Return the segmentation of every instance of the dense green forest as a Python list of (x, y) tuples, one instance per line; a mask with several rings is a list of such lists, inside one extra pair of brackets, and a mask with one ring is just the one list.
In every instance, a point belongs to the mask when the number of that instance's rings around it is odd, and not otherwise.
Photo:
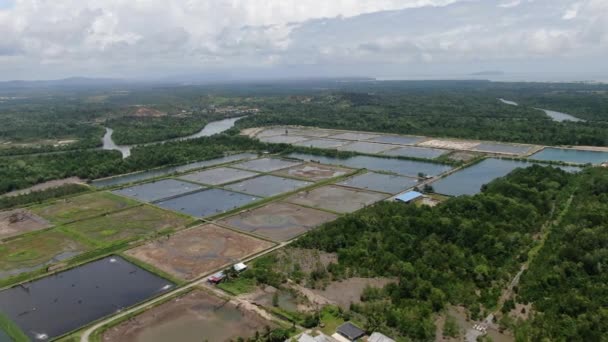
[(608, 335), (608, 274), (605, 269), (608, 265), (608, 170), (600, 168), (586, 170), (576, 181), (578, 187), (570, 208), (559, 225), (552, 230), (543, 248), (522, 277), (516, 301), (522, 303), (532, 303), (532, 317), (530, 321), (521, 324), (516, 328), (518, 341), (604, 341)]
[(279, 124), (286, 124), (407, 134), (477, 139), (553, 145), (592, 145), (603, 146), (608, 145), (608, 123), (600, 122), (554, 122), (541, 111), (528, 106), (512, 106), (501, 103), (493, 96), (482, 93), (471, 93), (440, 90), (436, 92), (413, 91), (405, 93), (338, 93), (316, 97), (311, 102), (268, 104), (263, 113), (244, 119), (238, 123), (239, 127), (250, 127)]
[(149, 117), (145, 118), (135, 117), (124, 117), (108, 120), (105, 124), (114, 130), (112, 138), (118, 144), (123, 144), (121, 145), (144, 143), (170, 139), (193, 134), (199, 131), (208, 123), (208, 119), (203, 116), (195, 115), (197, 116), (177, 117), (168, 116), (162, 117)]
[(226, 153), (245, 151), (263, 151), (280, 152), (291, 147), (284, 145), (271, 145), (259, 142), (242, 136), (222, 134), (211, 137), (206, 137), (180, 142), (174, 142), (136, 147), (129, 158), (123, 159), (118, 151), (86, 150), (52, 154), (11, 157), (0, 157), (0, 194), (50, 180), (76, 176), (86, 179), (92, 179), (169, 165), (176, 165), (221, 157)]
[(90, 190), (90, 187), (80, 184), (65, 184), (60, 186), (38, 191), (29, 192), (29, 193), (12, 196), (6, 196), (0, 197), (0, 210), (10, 208), (27, 205), (35, 203), (40, 203), (50, 199), (58, 198), (64, 196), (70, 195)]
[[(398, 282), (387, 286), (382, 290), (366, 290), (362, 304), (352, 306), (351, 310), (367, 318), (366, 328), (370, 331), (379, 330), (391, 332), (417, 340), (431, 340), (435, 333), (434, 315), (449, 304), (462, 305), (468, 308), (473, 319), (479, 319), (496, 308), (501, 290), (519, 270), (520, 264), (526, 260), (530, 249), (538, 243), (534, 238), (545, 224), (561, 211), (572, 191), (573, 179), (578, 176), (550, 167), (535, 166), (525, 169), (518, 169), (506, 177), (492, 182), (478, 195), (453, 198), (436, 207), (406, 205), (395, 202), (381, 202), (369, 208), (341, 218), (307, 234), (294, 243), (295, 247), (318, 249), (338, 253), (338, 263), (328, 266), (329, 275), (315, 274), (316, 277), (328, 276), (335, 279), (357, 276), (370, 277), (385, 276), (398, 278)], [(265, 257), (257, 261), (248, 277), (254, 277), (260, 282), (277, 286), (285, 280), (285, 276), (272, 271), (275, 258)]]

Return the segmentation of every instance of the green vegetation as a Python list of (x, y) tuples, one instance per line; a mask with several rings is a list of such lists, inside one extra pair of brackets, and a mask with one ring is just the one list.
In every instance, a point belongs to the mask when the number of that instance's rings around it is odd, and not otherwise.
[(38, 206), (31, 208), (31, 211), (42, 217), (47, 219), (56, 224), (62, 224), (82, 220), (140, 204), (139, 202), (108, 192), (95, 192), (78, 196), (61, 199), (51, 203)]
[(76, 255), (91, 249), (89, 245), (76, 240), (56, 229), (52, 229), (34, 233), (26, 234), (14, 239), (7, 241), (0, 246), (0, 278), (6, 278), (0, 283), (0, 287), (4, 284), (13, 283), (23, 279), (21, 274), (40, 270), (45, 271), (45, 265), (52, 263), (57, 258), (67, 259), (72, 256)]
[(187, 116), (139, 117), (134, 117), (130, 116), (113, 119), (106, 122), (106, 125), (114, 130), (113, 139), (117, 144), (135, 144), (151, 142), (175, 138), (193, 134), (201, 130), (208, 122), (208, 118), (204, 116), (195, 115), (197, 116)]
[(519, 168), (506, 178), (494, 181), (477, 196), (453, 198), (434, 208), (383, 202), (355, 214), (343, 217), (303, 237), (294, 244), (298, 247), (311, 248), (338, 253), (339, 262), (327, 268), (333, 278), (356, 276), (370, 277), (381, 276), (397, 277), (400, 281), (374, 293), (366, 292), (364, 303), (351, 306), (352, 310), (366, 317), (366, 330), (393, 330), (402, 335), (414, 339), (424, 340), (432, 338), (435, 332), (434, 315), (449, 303), (468, 307), (473, 319), (480, 318), (485, 310), (495, 307), (502, 288), (516, 272), (534, 243), (533, 237), (568, 198), (573, 175), (553, 168), (535, 166), (524, 170)]
[(160, 234), (169, 230), (181, 228), (186, 226), (194, 221), (192, 218), (147, 205), (142, 205), (85, 220), (78, 221), (64, 226), (63, 229), (101, 246), (116, 243), (122, 241), (129, 241), (153, 234)]
[(545, 244), (522, 277), (516, 302), (523, 303), (532, 303), (532, 318), (526, 322), (520, 322), (516, 329), (518, 341), (537, 341), (546, 339), (556, 341), (601, 341), (608, 335), (608, 275), (604, 269), (608, 262), (608, 171), (602, 168), (585, 170), (580, 176), (577, 183), (578, 187), (569, 210), (564, 216), (560, 225), (552, 229)]
[(14, 196), (8, 196), (0, 197), (0, 209), (5, 209), (37, 203), (41, 203), (47, 200), (76, 194), (90, 190), (90, 187), (80, 184), (65, 184), (60, 186), (47, 189)]
[(256, 289), (257, 285), (256, 279), (249, 277), (238, 277), (232, 279), (226, 280), (217, 285), (219, 288), (233, 295), (238, 295), (252, 292)]
[(30, 341), (29, 337), (13, 322), (6, 316), (0, 312), (0, 338), (3, 332), (11, 339), (15, 342), (26, 342)]

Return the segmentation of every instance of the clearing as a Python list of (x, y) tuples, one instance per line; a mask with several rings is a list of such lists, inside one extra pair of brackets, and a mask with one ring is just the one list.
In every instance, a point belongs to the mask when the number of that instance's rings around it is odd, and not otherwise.
[(308, 163), (273, 173), (276, 175), (292, 177), (301, 178), (313, 181), (318, 181), (328, 179), (345, 175), (349, 173), (353, 172), (353, 170), (339, 167), (320, 164), (314, 163)]
[(40, 216), (56, 224), (61, 224), (75, 221), (93, 217), (122, 209), (138, 204), (138, 202), (107, 192), (96, 192), (58, 200), (50, 204), (45, 204), (38, 206), (32, 207), (31, 211)]
[(170, 274), (185, 280), (191, 280), (224, 266), (234, 263), (246, 257), (260, 252), (273, 246), (273, 243), (242, 234), (211, 224), (182, 231), (172, 235), (159, 238), (146, 244), (127, 251), (126, 254), (134, 257)]
[(388, 197), (387, 195), (360, 190), (350, 189), (337, 186), (326, 186), (309, 191), (304, 191), (293, 195), (286, 199), (286, 201), (310, 207), (327, 209), (339, 213), (348, 213), (356, 211)]
[(52, 225), (44, 219), (24, 209), (17, 209), (13, 210), (5, 211), (0, 212), (0, 240), (28, 232), (35, 231), (51, 227)]

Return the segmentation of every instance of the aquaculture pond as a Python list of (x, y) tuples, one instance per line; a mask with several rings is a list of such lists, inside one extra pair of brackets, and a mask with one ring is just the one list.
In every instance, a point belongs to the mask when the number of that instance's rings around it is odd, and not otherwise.
[[(454, 196), (465, 195), (473, 195), (480, 192), (482, 185), (486, 184), (497, 178), (502, 177), (506, 175), (515, 169), (520, 167), (525, 168), (534, 164), (530, 162), (498, 159), (487, 159), (479, 163), (464, 169), (437, 181), (432, 184), (435, 192), (442, 194)], [(580, 168), (572, 167), (559, 167), (567, 171), (576, 171)]]
[(399, 148), (393, 149), (383, 152), (382, 154), (393, 156), (398, 156), (420, 158), (433, 159), (438, 157), (448, 152), (447, 150), (431, 148), (419, 147), (401, 147)]
[(586, 164), (588, 163), (593, 164), (598, 164), (608, 161), (608, 152), (570, 149), (553, 148), (546, 148), (541, 151), (530, 156), (529, 159), (553, 161), (559, 161), (571, 163)]
[(355, 176), (337, 184), (339, 185), (375, 191), (393, 194), (401, 192), (409, 188), (413, 187), (418, 183), (416, 179), (407, 177), (369, 172), (364, 174)]
[(255, 158), (257, 155), (250, 153), (242, 153), (214, 159), (178, 166), (166, 167), (147, 171), (128, 174), (109, 178), (105, 178), (92, 181), (92, 185), (98, 187), (107, 187), (121, 185), (153, 178), (168, 175), (173, 173), (184, 172), (192, 170), (226, 163), (239, 160)]
[(409, 176), (416, 176), (420, 173), (430, 176), (434, 176), (446, 172), (450, 170), (452, 166), (441, 164), (399, 159), (393, 158), (384, 158), (365, 156), (357, 156), (344, 159), (299, 153), (291, 153), (288, 157), (309, 161), (314, 161), (326, 164), (341, 165), (354, 168), (364, 168), (376, 171), (382, 171)]
[(261, 198), (251, 195), (247, 195), (235, 192), (218, 189), (210, 189), (167, 200), (158, 202), (157, 205), (164, 208), (181, 212), (196, 217), (205, 217), (220, 214), (245, 205), (246, 205)]
[(151, 202), (188, 193), (191, 192), (203, 189), (203, 187), (192, 183), (180, 181), (172, 179), (166, 179), (162, 180), (138, 185), (113, 191), (114, 193), (133, 198), (146, 202)]
[(0, 310), (13, 321), (33, 340), (44, 340), (62, 335), (103, 317), (138, 303), (172, 288), (174, 284), (145, 270), (140, 268), (117, 256), (111, 256), (79, 267), (24, 284), (16, 286), (0, 292)]

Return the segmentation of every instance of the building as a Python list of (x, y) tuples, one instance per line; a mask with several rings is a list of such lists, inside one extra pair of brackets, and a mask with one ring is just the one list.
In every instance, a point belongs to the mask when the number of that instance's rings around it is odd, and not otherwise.
[(377, 332), (375, 332), (371, 334), (372, 335), (368, 338), (368, 342), (396, 342), (396, 341), (388, 337), (387, 336)]
[(346, 322), (337, 328), (337, 333), (350, 341), (355, 341), (359, 339), (365, 335), (365, 331), (350, 322)]
[(423, 197), (423, 194), (419, 192), (415, 191), (408, 191), (408, 192), (401, 194), (397, 195), (395, 198), (396, 201), (398, 201), (406, 203), (410, 203), (419, 199)]
[(238, 272), (241, 272), (247, 269), (247, 268), (246, 264), (242, 263), (238, 263), (233, 265), (234, 270)]

